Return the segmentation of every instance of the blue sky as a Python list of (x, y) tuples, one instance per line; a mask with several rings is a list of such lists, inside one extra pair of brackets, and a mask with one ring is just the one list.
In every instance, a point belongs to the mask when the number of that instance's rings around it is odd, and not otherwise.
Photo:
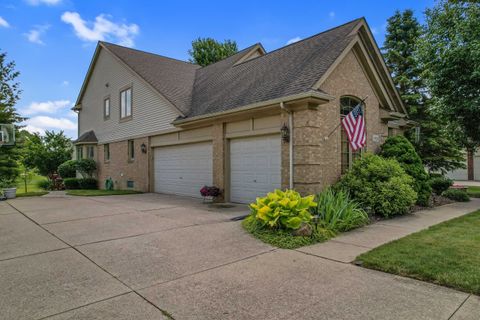
[(31, 131), (62, 130), (70, 137), (77, 138), (76, 116), (70, 109), (76, 99), (98, 40), (104, 40), (187, 61), (191, 41), (198, 37), (212, 37), (219, 40), (228, 39), (236, 40), (240, 49), (260, 41), (268, 51), (284, 46), (289, 42), (304, 38), (359, 17), (365, 16), (380, 46), (383, 42), (386, 22), (396, 9), (413, 9), (419, 20), (423, 22), (423, 10), (434, 5), (434, 0), (380, 1), (356, 1), (352, 0), (324, 1), (245, 1), (239, 2), (215, 1), (128, 1), (124, 0), (108, 1), (80, 0), (0, 0), (0, 50), (8, 52), (8, 59), (16, 60), (17, 68), (21, 73), (20, 80), (23, 93), (17, 107), (21, 114), (28, 117), (27, 129)]

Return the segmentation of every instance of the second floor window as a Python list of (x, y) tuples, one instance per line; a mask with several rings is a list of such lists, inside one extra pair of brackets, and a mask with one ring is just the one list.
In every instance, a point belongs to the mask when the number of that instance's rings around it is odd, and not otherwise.
[(132, 114), (132, 90), (133, 89), (129, 88), (120, 92), (120, 115), (121, 119), (130, 117)]
[(104, 119), (106, 120), (110, 118), (110, 98), (106, 98), (104, 101)]

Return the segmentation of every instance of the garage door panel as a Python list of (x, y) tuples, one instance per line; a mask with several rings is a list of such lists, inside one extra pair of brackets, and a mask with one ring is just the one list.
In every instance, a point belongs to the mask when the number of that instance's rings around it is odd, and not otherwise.
[(281, 186), (281, 141), (279, 135), (267, 136), (237, 139), (230, 140), (230, 198), (232, 202), (248, 203), (255, 201), (255, 197), (262, 196)]
[(196, 144), (191, 144), (156, 148), (154, 154), (154, 171), (155, 191), (162, 193), (183, 195), (196, 197), (200, 197), (199, 191), (202, 186), (207, 185), (212, 185), (212, 147), (211, 143), (200, 143)]

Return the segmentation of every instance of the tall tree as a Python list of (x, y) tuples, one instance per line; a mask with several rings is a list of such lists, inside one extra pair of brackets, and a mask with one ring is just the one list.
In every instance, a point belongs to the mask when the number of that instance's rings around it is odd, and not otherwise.
[(213, 63), (217, 62), (234, 54), (238, 52), (238, 50), (236, 42), (231, 40), (225, 40), (224, 42), (220, 42), (214, 39), (210, 38), (198, 38), (192, 42), (192, 48), (188, 52), (191, 57), (189, 61), (197, 64), (201, 66), (206, 66)]
[[(0, 52), (0, 124), (17, 124), (25, 120), (17, 112), (15, 108), (16, 102), (19, 100), (21, 92), (17, 79), (19, 75), (19, 72), (15, 70), (15, 61), (6, 61), (7, 54), (4, 52)], [(15, 145), (9, 146), (5, 145), (0, 147), (0, 179), (13, 180), (19, 175), (19, 170), (18, 161), (20, 157), (19, 146)], [(18, 125), (14, 128), (18, 133)]]
[(451, 1), (441, 0), (431, 9), (426, 10), (426, 24), (419, 45), (419, 53), (423, 65), (426, 82), (433, 99), (433, 111), (440, 116), (448, 120), (451, 126), (457, 129), (464, 146), (471, 151), (480, 146), (480, 3), (473, 1)]
[(72, 144), (69, 138), (64, 135), (63, 130), (57, 133), (47, 130), (44, 136), (40, 136), (38, 133), (26, 137), (25, 146), (24, 165), (37, 168), (40, 174), (48, 177), (51, 179), (60, 165), (66, 161), (71, 159), (73, 150)]
[(421, 26), (411, 10), (401, 12), (397, 10), (394, 15), (387, 20), (387, 30), (384, 45), (382, 49), (386, 64), (391, 71), (392, 77), (409, 114), (410, 119), (418, 122), (420, 129), (420, 137), (412, 129), (405, 134), (415, 147), (423, 162), (431, 171), (447, 171), (463, 166), (463, 155), (458, 144), (442, 123), (441, 118), (436, 116), (429, 110), (431, 103), (422, 74), (423, 71), (418, 61), (417, 46), (422, 30)]

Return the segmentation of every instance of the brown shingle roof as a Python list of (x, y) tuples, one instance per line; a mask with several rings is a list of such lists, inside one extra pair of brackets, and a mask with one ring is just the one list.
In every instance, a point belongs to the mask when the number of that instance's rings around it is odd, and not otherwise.
[(250, 104), (306, 92), (312, 90), (312, 86), (318, 81), (348, 45), (355, 36), (350, 34), (362, 19), (357, 19), (350, 22), (271, 52), (264, 55), (235, 65), (240, 59), (252, 49), (255, 45), (245, 49), (232, 56), (211, 65), (202, 68), (197, 65), (107, 43), (103, 43), (108, 49), (122, 60), (163, 95), (184, 114), (186, 118), (229, 110)]
[(91, 130), (82, 134), (77, 140), (73, 141), (74, 144), (83, 143), (97, 143), (98, 141), (98, 140), (93, 130)]
[(183, 113), (187, 113), (190, 108), (190, 104), (192, 89), (195, 77), (195, 72), (200, 66), (190, 63), (134, 49), (124, 47), (109, 43), (102, 42), (103, 45), (125, 63), (175, 106)]

